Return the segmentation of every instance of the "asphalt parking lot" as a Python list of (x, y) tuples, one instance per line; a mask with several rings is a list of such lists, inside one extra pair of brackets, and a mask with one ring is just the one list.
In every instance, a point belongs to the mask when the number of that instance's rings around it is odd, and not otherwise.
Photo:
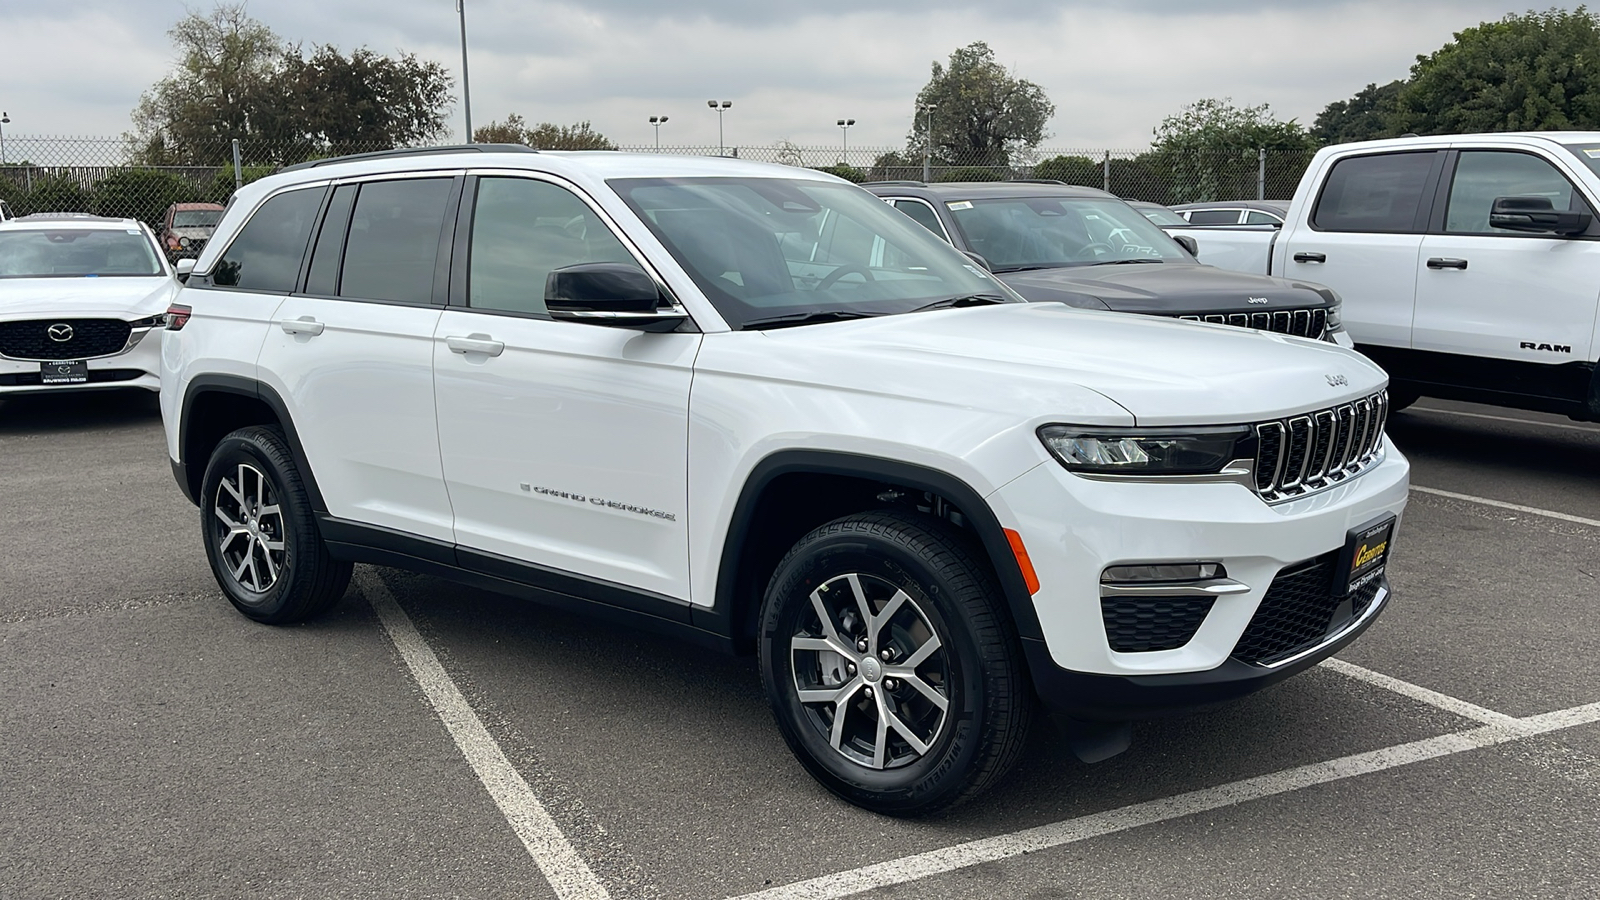
[(1137, 725), (1131, 751), (1094, 767), (1080, 763), (1049, 727), (1037, 728), (1018, 773), (997, 791), (940, 819), (897, 822), (843, 805), (803, 774), (770, 721), (753, 664), (403, 572), (361, 566), (346, 598), (328, 617), (282, 630), (249, 623), (221, 598), (201, 557), (195, 511), (171, 483), (154, 397), (103, 394), (0, 400), (0, 898), (123, 897), (941, 898), (1304, 897), (1595, 897), (1600, 878), (1600, 427), (1529, 413), (1427, 400), (1392, 419), (1390, 433), (1414, 463), (1414, 490), (1391, 568), (1397, 599), (1370, 632), (1333, 662), (1220, 711)]

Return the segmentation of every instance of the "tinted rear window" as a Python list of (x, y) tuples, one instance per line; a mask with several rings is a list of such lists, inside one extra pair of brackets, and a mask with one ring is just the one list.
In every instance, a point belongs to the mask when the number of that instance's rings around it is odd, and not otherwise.
[(1327, 179), (1313, 217), (1313, 226), (1326, 231), (1399, 233), (1419, 231), (1416, 221), (1435, 156), (1433, 151), (1352, 157), (1337, 161)]
[(1227, 225), (1238, 224), (1240, 212), (1236, 209), (1226, 209), (1224, 210), (1195, 210), (1190, 213), (1189, 222), (1194, 225)]

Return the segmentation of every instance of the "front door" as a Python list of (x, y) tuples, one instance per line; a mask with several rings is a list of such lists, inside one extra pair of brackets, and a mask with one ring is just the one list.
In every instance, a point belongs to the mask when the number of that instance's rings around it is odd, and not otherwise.
[(620, 585), (681, 601), (688, 601), (687, 460), (688, 405), (693, 361), (700, 344), (700, 334), (656, 333), (551, 319), (543, 302), (546, 277), (552, 269), (592, 262), (640, 262), (614, 232), (606, 218), (568, 186), (538, 177), (482, 177), (468, 184), (463, 220), (471, 223), (465, 260), (457, 258), (452, 304), (438, 323), (433, 348), (440, 446), (463, 564), (538, 582), (540, 569), (602, 583), (597, 588)]
[(1596, 237), (1512, 232), (1489, 226), (1490, 207), (1497, 197), (1544, 197), (1557, 209), (1591, 210), (1590, 204), (1563, 173), (1537, 154), (1504, 150), (1462, 150), (1454, 170), (1442, 234), (1430, 234), (1422, 243), (1413, 338), (1414, 349), (1511, 363), (1455, 367), (1452, 380), (1485, 389), (1546, 396), (1564, 396), (1587, 389), (1586, 378), (1563, 378), (1555, 367), (1594, 360), (1591, 344), (1600, 294), (1600, 241)]

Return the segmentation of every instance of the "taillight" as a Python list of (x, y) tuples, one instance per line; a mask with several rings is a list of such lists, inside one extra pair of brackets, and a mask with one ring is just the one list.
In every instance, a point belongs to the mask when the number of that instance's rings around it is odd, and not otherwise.
[(193, 310), (189, 305), (171, 304), (166, 314), (167, 320), (167, 330), (176, 331), (181, 330), (190, 319)]

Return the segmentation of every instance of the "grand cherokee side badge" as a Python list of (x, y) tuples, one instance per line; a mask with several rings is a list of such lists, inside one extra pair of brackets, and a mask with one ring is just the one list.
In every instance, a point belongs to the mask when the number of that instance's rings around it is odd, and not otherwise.
[(1348, 385), (1348, 380), (1346, 376), (1341, 374), (1327, 374), (1325, 377), (1329, 385), (1335, 387), (1339, 387)]

